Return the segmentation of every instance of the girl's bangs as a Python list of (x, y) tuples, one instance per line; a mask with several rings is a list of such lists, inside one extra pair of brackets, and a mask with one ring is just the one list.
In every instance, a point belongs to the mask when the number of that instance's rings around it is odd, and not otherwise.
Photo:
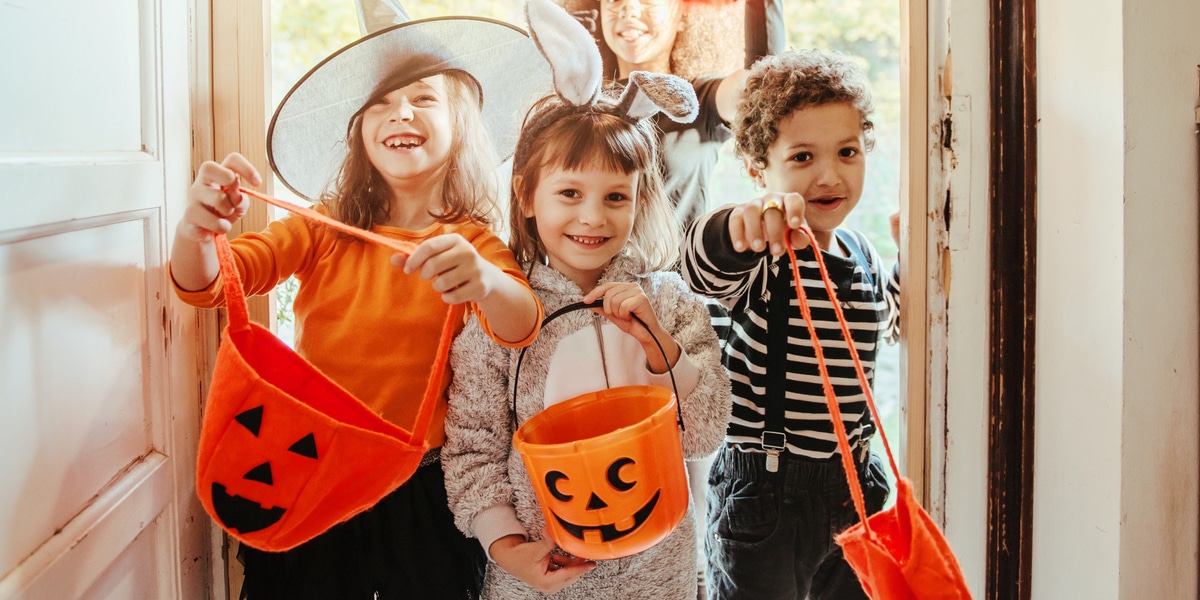
[(549, 135), (541, 136), (545, 146), (542, 150), (546, 166), (557, 166), (566, 170), (578, 170), (586, 168), (595, 168), (628, 174), (647, 170), (653, 167), (653, 146), (648, 146), (636, 126), (624, 119), (611, 115), (592, 113), (575, 118), (562, 119), (550, 127)]

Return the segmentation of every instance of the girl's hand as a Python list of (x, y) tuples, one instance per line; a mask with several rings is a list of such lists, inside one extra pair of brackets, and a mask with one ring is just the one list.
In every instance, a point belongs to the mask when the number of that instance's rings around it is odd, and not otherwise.
[(262, 181), (258, 172), (245, 157), (237, 153), (231, 153), (220, 164), (208, 160), (200, 166), (195, 180), (189, 189), (185, 211), (177, 229), (177, 235), (198, 243), (210, 242), (213, 233), (227, 233), (231, 228), (247, 211), (250, 202), (236, 189), (241, 178), (254, 186), (261, 185)]
[(499, 268), (482, 257), (471, 243), (457, 233), (436, 236), (421, 243), (411, 255), (396, 254), (391, 257), (392, 264), (403, 269), (406, 274), (418, 273), (421, 278), (432, 282), (434, 289), (442, 294), (443, 301), (450, 305), (468, 302), (479, 303), (494, 290), (501, 278), (508, 278)]
[(238, 181), (243, 178), (253, 186), (261, 185), (262, 181), (257, 171), (244, 156), (232, 152), (219, 164), (208, 160), (200, 166), (195, 180), (189, 189), (183, 215), (175, 231), (175, 239), (171, 249), (170, 268), (173, 279), (181, 289), (192, 291), (204, 289), (216, 279), (219, 269), (213, 237), (214, 233), (226, 234), (235, 222), (243, 216), (250, 203), (237, 189)]
[[(592, 310), (604, 316), (616, 325), (622, 331), (633, 336), (643, 347), (651, 373), (665, 373), (679, 358), (680, 350), (678, 345), (671, 336), (659, 323), (648, 298), (641, 287), (635, 283), (606, 282), (599, 285), (581, 299), (585, 303), (590, 303), (603, 297), (603, 306)], [(635, 315), (644, 323), (645, 328), (634, 319)], [(662, 345), (662, 352), (654, 341)], [(664, 363), (663, 351), (667, 355)]]
[(797, 249), (806, 247), (809, 242), (808, 237), (795, 229), (805, 224), (805, 202), (801, 194), (768, 192), (760, 197), (735, 207), (730, 214), (728, 222), (729, 232), (734, 249), (739, 252), (751, 251), (760, 252), (767, 250), (774, 256), (779, 257), (786, 253), (786, 244), (790, 238), (792, 246)]
[(501, 538), (492, 543), (488, 551), (494, 562), (510, 574), (546, 595), (552, 595), (574, 583), (584, 574), (596, 566), (596, 562), (555, 553), (556, 545), (548, 535), (537, 541), (525, 541), (522, 536), (510, 535)]
[(433, 237), (422, 242), (411, 255), (393, 254), (390, 262), (408, 274), (418, 273), (421, 278), (432, 282), (433, 287), (447, 304), (474, 303), (490, 326), (494, 338), (515, 343), (531, 338), (538, 325), (539, 304), (535, 295), (524, 281), (511, 276), (500, 267), (485, 259), (470, 242), (456, 232)]

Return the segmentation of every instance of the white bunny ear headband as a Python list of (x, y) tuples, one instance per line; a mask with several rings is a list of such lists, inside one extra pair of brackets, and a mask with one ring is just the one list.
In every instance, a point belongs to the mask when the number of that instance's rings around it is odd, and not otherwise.
[[(555, 91), (567, 105), (583, 108), (600, 108), (602, 81), (602, 59), (594, 38), (571, 14), (551, 0), (527, 0), (526, 15), (531, 35), (539, 50), (550, 64)], [(616, 103), (614, 112), (636, 122), (661, 112), (674, 121), (684, 124), (693, 121), (698, 113), (698, 102), (693, 86), (682, 78), (668, 74), (635, 71), (631, 73), (627, 85)]]

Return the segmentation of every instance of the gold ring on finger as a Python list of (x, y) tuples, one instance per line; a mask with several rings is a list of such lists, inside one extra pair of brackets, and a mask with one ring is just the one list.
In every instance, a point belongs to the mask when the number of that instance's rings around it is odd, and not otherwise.
[(782, 214), (783, 210), (783, 207), (779, 201), (773, 199), (765, 202), (762, 205), (760, 214), (772, 209), (779, 210)]

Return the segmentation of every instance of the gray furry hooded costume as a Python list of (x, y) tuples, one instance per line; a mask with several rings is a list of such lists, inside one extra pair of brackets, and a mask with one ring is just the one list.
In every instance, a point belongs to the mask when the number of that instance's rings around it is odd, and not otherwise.
[[(656, 385), (671, 388), (671, 375), (650, 372), (641, 344), (606, 319), (589, 311), (576, 311), (546, 324), (520, 360), (520, 351), (495, 344), (473, 319), (455, 341), (450, 357), (453, 373), (442, 458), (449, 503), (458, 527), (488, 550), (493, 542), (510, 534), (532, 540), (544, 537), (545, 520), (523, 460), (513, 447), (514, 428), (554, 403), (603, 388), (631, 385)], [(731, 408), (730, 385), (706, 305), (673, 270), (647, 273), (639, 261), (622, 253), (611, 260), (598, 282), (636, 282), (650, 301), (658, 321), (679, 346), (682, 355), (672, 369), (682, 416), (681, 444), (685, 460), (711, 455), (723, 441)], [(697, 499), (692, 499), (680, 525), (658, 544), (636, 555), (598, 562), (597, 567), (551, 598), (596, 600), (637, 598), (688, 599), (696, 597), (697, 545), (694, 512)], [(557, 93), (569, 105), (588, 109), (600, 94), (599, 54), (583, 28), (550, 0), (530, 0), (527, 11), (532, 35), (551, 64)], [(637, 121), (662, 111), (678, 121), (695, 117), (695, 96), (687, 82), (671, 75), (635, 73), (619, 104), (622, 115)], [(538, 263), (527, 266), (531, 285), (548, 314), (580, 301), (585, 294), (575, 282), (551, 267)], [(503, 600), (547, 597), (489, 561), (483, 596)]]
[[(473, 320), (456, 340), (450, 359), (454, 371), (442, 458), (448, 497), (459, 528), (488, 548), (493, 540), (514, 533), (540, 540), (545, 522), (524, 464), (513, 447), (512, 388), (519, 351), (496, 345)], [(620, 255), (603, 274), (600, 281), (638, 282), (650, 299), (660, 323), (684, 350), (674, 369), (684, 422), (681, 441), (686, 460), (712, 454), (723, 440), (731, 405), (728, 378), (720, 361), (720, 349), (704, 303), (689, 290), (676, 272), (659, 272), (640, 276), (633, 260)], [(671, 385), (667, 375), (654, 375), (645, 368), (646, 357), (634, 339), (589, 310), (567, 314), (547, 325), (527, 349), (520, 372), (516, 418), (523, 423), (551, 402), (605, 387), (625, 385)], [(604, 562), (552, 598), (591, 600), (641, 598), (668, 599), (696, 598), (696, 539), (693, 501), (681, 523), (665, 540), (641, 554)], [(533, 265), (529, 281), (549, 313), (580, 300), (584, 293), (565, 276), (545, 265)], [(484, 597), (508, 600), (546, 597), (489, 562), (484, 587)]]

